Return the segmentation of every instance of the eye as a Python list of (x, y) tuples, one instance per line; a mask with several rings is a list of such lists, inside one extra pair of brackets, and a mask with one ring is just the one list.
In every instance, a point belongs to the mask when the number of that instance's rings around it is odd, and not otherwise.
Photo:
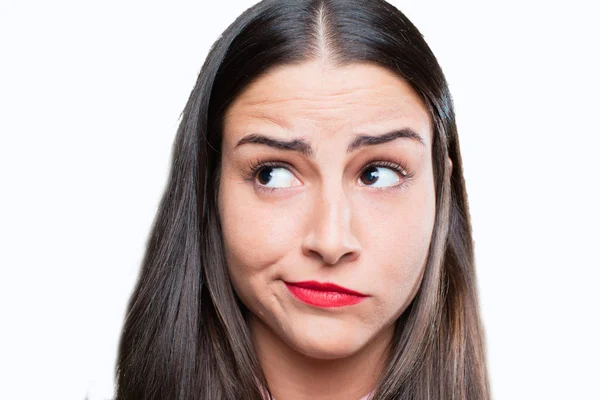
[(264, 165), (257, 170), (256, 177), (257, 180), (260, 185), (268, 189), (284, 188), (289, 187), (293, 187), (295, 183), (299, 183), (295, 176), (284, 166), (274, 165)]
[[(293, 167), (286, 163), (280, 162), (253, 160), (248, 165), (244, 173), (246, 181), (250, 182), (257, 190), (271, 193), (280, 190), (301, 185), (300, 181), (297, 179), (292, 171)], [(369, 164), (360, 172), (359, 181), (359, 185), (374, 188), (378, 190), (399, 190), (405, 188), (411, 181), (414, 175), (410, 173), (401, 165), (394, 162), (380, 160)]]
[(397, 187), (402, 186), (404, 181), (409, 178), (409, 176), (405, 169), (400, 166), (390, 162), (381, 162), (368, 165), (362, 172), (358, 180), (364, 184), (362, 185), (376, 188)]

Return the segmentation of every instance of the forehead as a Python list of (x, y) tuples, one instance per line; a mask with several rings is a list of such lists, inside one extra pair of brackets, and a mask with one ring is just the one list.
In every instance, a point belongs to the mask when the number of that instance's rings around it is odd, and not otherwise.
[(404, 80), (385, 68), (372, 64), (352, 64), (344, 66), (333, 66), (325, 62), (314, 61), (296, 65), (289, 65), (276, 67), (252, 83), (235, 99), (226, 112), (224, 122), (224, 146), (232, 145), (252, 127), (269, 125), (284, 129), (292, 135), (316, 140), (326, 137), (337, 137), (380, 130), (408, 127), (418, 132), (429, 147), (431, 139), (431, 128), (430, 117), (422, 100)]

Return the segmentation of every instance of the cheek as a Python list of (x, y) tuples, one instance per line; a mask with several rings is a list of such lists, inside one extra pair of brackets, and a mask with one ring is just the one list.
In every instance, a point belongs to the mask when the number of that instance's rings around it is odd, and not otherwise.
[(413, 188), (412, 195), (404, 198), (400, 207), (396, 201), (384, 202), (379, 202), (377, 207), (372, 207), (366, 218), (370, 224), (368, 241), (364, 241), (363, 251), (367, 252), (377, 274), (377, 281), (375, 289), (382, 297), (385, 304), (384, 308), (386, 314), (393, 313), (397, 316), (406, 308), (418, 290), (426, 264), (435, 218), (435, 197), (432, 189)]
[(262, 287), (272, 281), (272, 277), (276, 274), (279, 261), (299, 246), (295, 242), (300, 236), (299, 230), (302, 211), (292, 207), (287, 207), (279, 199), (277, 205), (269, 206), (268, 202), (258, 197), (249, 183), (238, 180), (234, 180), (224, 177), (219, 188), (219, 208), (226, 260), (233, 283), (239, 295), (243, 298), (251, 295), (250, 287)]

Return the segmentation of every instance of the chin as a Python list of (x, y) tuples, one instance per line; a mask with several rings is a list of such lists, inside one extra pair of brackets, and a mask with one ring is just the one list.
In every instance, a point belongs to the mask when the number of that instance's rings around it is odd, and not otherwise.
[(307, 325), (298, 326), (293, 329), (293, 337), (287, 338), (288, 344), (300, 353), (311, 358), (327, 360), (345, 358), (351, 356), (361, 350), (368, 342), (368, 338), (364, 337), (364, 332), (357, 330), (356, 326), (349, 328), (342, 325), (332, 326), (325, 324), (305, 324)]

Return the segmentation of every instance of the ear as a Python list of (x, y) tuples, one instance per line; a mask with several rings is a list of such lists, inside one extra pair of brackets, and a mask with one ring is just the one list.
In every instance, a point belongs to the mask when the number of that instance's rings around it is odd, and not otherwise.
[(448, 155), (448, 162), (450, 171), (449, 175), (452, 175), (453, 165), (451, 158)]

